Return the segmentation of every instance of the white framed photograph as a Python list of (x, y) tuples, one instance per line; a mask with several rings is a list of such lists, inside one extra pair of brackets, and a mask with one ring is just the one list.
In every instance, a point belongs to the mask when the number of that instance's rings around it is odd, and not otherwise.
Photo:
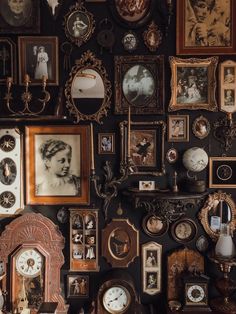
[(143, 180), (139, 181), (139, 190), (142, 191), (151, 191), (155, 190), (155, 181), (141, 181)]

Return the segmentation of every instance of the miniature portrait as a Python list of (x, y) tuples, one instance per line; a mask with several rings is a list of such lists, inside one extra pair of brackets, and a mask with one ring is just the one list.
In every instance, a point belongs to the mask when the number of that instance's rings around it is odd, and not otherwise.
[(122, 86), (123, 93), (126, 99), (131, 105), (138, 106), (143, 106), (143, 104), (149, 102), (153, 96), (155, 92), (155, 81), (153, 76), (149, 69), (143, 65), (135, 65), (130, 68), (125, 74), (123, 79)]
[(233, 67), (225, 67), (224, 70), (224, 83), (227, 84), (231, 84), (235, 82), (235, 68)]
[(196, 118), (193, 123), (192, 129), (195, 136), (201, 139), (207, 137), (210, 131), (210, 124), (208, 120), (205, 117), (201, 116), (197, 118)]
[(138, 21), (143, 18), (146, 14), (150, 4), (150, 0), (128, 1), (129, 2), (122, 0), (115, 0), (116, 6), (116, 8), (119, 14), (124, 20), (132, 22)]
[(157, 251), (155, 250), (147, 250), (146, 253), (146, 257), (147, 257), (146, 261), (146, 265), (144, 266), (149, 267), (157, 267), (157, 260), (158, 262), (157, 255)]
[(151, 215), (146, 222), (146, 226), (147, 230), (153, 234), (158, 234), (164, 227), (164, 223), (159, 219), (160, 218), (153, 215)]
[(137, 47), (138, 41), (136, 34), (134, 32), (128, 31), (130, 32), (125, 33), (123, 38), (122, 41), (125, 51), (126, 50), (130, 52), (134, 51)]
[(113, 154), (115, 153), (114, 148), (115, 143), (114, 142), (115, 134), (111, 133), (99, 133), (98, 136), (98, 153), (101, 154)]
[(88, 295), (88, 286), (89, 282), (88, 281), (89, 277), (88, 276), (72, 275), (68, 275), (68, 279), (67, 277), (68, 283), (68, 297), (87, 297)]
[(167, 151), (166, 156), (166, 158), (169, 163), (171, 164), (176, 162), (178, 158), (178, 152), (175, 148), (171, 148)]
[(158, 287), (157, 276), (157, 272), (146, 272), (146, 289), (157, 289)]
[(91, 259), (89, 260), (94, 259), (96, 258), (96, 247), (94, 246), (86, 246), (85, 249), (85, 259)]
[(75, 12), (71, 14), (67, 21), (67, 28), (71, 36), (75, 37), (75, 38), (84, 36), (88, 31), (89, 21), (88, 16), (84, 13), (79, 11), (75, 11)]
[(224, 106), (228, 106), (226, 107), (230, 106), (230, 107), (235, 105), (235, 90), (233, 89), (225, 89), (224, 92)]
[(112, 254), (117, 258), (125, 258), (128, 254), (130, 250), (131, 241), (129, 236), (127, 232), (125, 230), (118, 228), (111, 233), (109, 240), (109, 246)]

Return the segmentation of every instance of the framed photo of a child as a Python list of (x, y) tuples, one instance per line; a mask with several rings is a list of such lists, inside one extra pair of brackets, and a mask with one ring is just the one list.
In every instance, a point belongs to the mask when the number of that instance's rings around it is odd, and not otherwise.
[(67, 275), (67, 297), (70, 298), (85, 298), (89, 296), (89, 276), (81, 275), (69, 275), (71, 274)]
[(113, 133), (99, 133), (98, 136), (98, 153), (101, 154), (115, 154), (115, 134)]

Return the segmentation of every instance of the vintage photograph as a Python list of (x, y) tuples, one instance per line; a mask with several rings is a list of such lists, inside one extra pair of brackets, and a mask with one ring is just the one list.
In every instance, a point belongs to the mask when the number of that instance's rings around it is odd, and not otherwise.
[(13, 83), (17, 83), (16, 70), (16, 46), (14, 42), (9, 38), (0, 38), (0, 84), (6, 84), (7, 78), (11, 76)]
[(218, 107), (215, 97), (216, 81), (215, 73), (218, 62), (218, 56), (203, 59), (197, 58), (183, 59), (175, 57), (169, 57), (171, 68), (172, 75), (171, 82), (171, 90), (172, 92), (168, 110), (173, 111), (184, 109), (188, 109), (193, 110), (203, 109), (211, 111), (217, 111)]
[(235, 67), (225, 67), (224, 70), (224, 84), (233, 84), (235, 81)]
[(145, 266), (148, 267), (156, 267), (157, 265), (157, 251), (153, 250), (147, 250), (146, 253), (146, 262)]
[(67, 25), (69, 33), (74, 37), (80, 37), (85, 35), (88, 30), (89, 22), (88, 16), (84, 13), (79, 11), (76, 11), (70, 15), (67, 21)]
[(41, 85), (43, 77), (47, 79), (47, 85), (58, 85), (58, 37), (28, 37), (18, 37), (19, 59), (19, 83), (24, 86), (25, 75), (28, 74), (30, 78), (30, 85)]
[(118, 228), (111, 233), (111, 234), (109, 238), (109, 246), (112, 254), (117, 258), (125, 258), (128, 254), (130, 249), (131, 241), (128, 234), (125, 230)]
[(131, 113), (140, 115), (155, 114), (161, 114), (164, 110), (164, 92), (163, 88), (164, 80), (164, 60), (162, 55), (158, 56), (150, 55), (136, 56), (115, 56), (115, 83), (116, 89), (115, 98), (115, 114), (126, 114), (128, 111), (128, 107), (131, 106)]
[(174, 148), (170, 148), (166, 153), (166, 159), (168, 162), (168, 163), (172, 164), (176, 162), (178, 159), (178, 151)]
[(68, 298), (79, 297), (88, 297), (89, 295), (89, 278), (88, 276), (80, 275), (67, 275), (67, 296)]
[(187, 115), (168, 115), (168, 141), (171, 142), (188, 142), (189, 140), (189, 116)]
[(207, 118), (203, 117), (205, 116), (199, 116), (201, 117), (197, 117), (193, 122), (192, 129), (193, 133), (197, 138), (202, 139), (208, 136), (210, 132), (210, 123)]
[(233, 106), (234, 108), (235, 102), (235, 90), (233, 89), (225, 89), (224, 92), (224, 106), (228, 107), (228, 106), (232, 107)]
[(233, 33), (235, 18), (235, 2), (232, 0), (210, 0), (206, 1), (200, 0), (184, 0), (182, 1), (178, 1), (177, 8), (177, 34), (184, 34), (179, 36), (178, 35), (177, 48), (177, 54), (231, 54), (235, 53), (235, 39)]
[(197, 232), (197, 228), (195, 222), (191, 219), (184, 218), (179, 220), (178, 220), (172, 224), (171, 229), (171, 233), (174, 240), (180, 243), (187, 243), (191, 241), (195, 238)]
[(89, 127), (85, 126), (78, 127), (72, 126), (56, 126), (41, 128), (37, 126), (30, 126), (26, 128), (27, 148), (27, 169), (29, 174), (27, 178), (27, 202), (30, 204), (56, 204), (81, 202), (85, 204), (88, 203), (89, 197), (89, 174), (89, 154), (88, 141)]
[(0, 33), (22, 33), (20, 34), (29, 33), (39, 33), (40, 29), (40, 5), (39, 7), (40, 1), (38, 0), (0, 0)]
[(234, 113), (236, 110), (236, 88), (235, 84), (236, 80), (235, 81), (236, 67), (236, 62), (231, 60), (226, 60), (223, 62), (221, 62), (219, 68), (220, 68), (219, 73), (219, 87), (220, 85), (219, 94), (219, 104), (221, 111), (223, 111), (227, 113)]
[(155, 236), (160, 236), (166, 233), (168, 229), (168, 222), (153, 214), (149, 214), (145, 216), (142, 222), (142, 226), (145, 233), (150, 236), (157, 237)]
[(114, 154), (115, 152), (115, 133), (99, 133), (98, 136), (98, 153), (101, 154)]
[(133, 52), (137, 47), (138, 43), (138, 39), (136, 34), (134, 32), (130, 31), (129, 31), (125, 33), (123, 39), (122, 37), (122, 42), (125, 50), (130, 51), (128, 52)]

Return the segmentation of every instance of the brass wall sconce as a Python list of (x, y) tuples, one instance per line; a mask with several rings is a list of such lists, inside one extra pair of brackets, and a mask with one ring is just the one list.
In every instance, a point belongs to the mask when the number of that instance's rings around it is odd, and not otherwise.
[(232, 148), (232, 143), (236, 138), (236, 122), (232, 120), (234, 119), (232, 117), (232, 113), (227, 113), (227, 116), (222, 118), (222, 117), (217, 120), (213, 125), (213, 130), (214, 130), (213, 134), (217, 141), (218, 140), (221, 144), (221, 146), (225, 152)]

